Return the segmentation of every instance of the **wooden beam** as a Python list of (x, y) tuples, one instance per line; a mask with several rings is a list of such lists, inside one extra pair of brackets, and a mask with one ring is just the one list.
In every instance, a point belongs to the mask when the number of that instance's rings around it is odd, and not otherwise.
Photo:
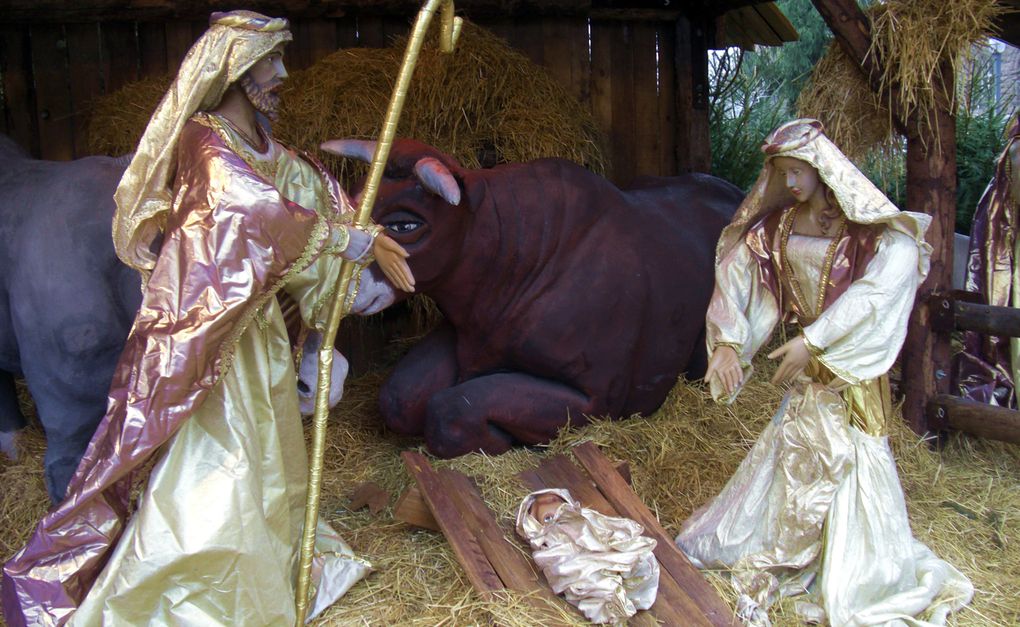
[(1020, 412), (946, 394), (934, 396), (928, 405), (928, 411), (931, 415), (930, 420), (934, 424), (942, 423), (951, 428), (983, 438), (1020, 444)]
[[(599, 489), (620, 515), (630, 518), (644, 526), (647, 535), (658, 540), (654, 552), (657, 559), (701, 611), (707, 624), (718, 626), (734, 626), (738, 624), (728, 606), (716, 593), (711, 585), (676, 546), (672, 536), (666, 533), (655, 516), (633, 492), (619, 474), (615, 472), (610, 462), (592, 442), (586, 442), (573, 449), (574, 455), (597, 484)], [(692, 615), (690, 624), (696, 624)]]
[(955, 220), (956, 170), (955, 122), (950, 105), (954, 87), (952, 68), (945, 62), (933, 78), (934, 103), (910, 112), (902, 111), (897, 85), (888, 86), (883, 91), (880, 81), (883, 60), (870, 53), (871, 41), (870, 21), (854, 0), (811, 0), (845, 52), (862, 70), (872, 86), (890, 106), (894, 123), (907, 139), (907, 209), (932, 216), (932, 223), (925, 237), (933, 249), (929, 275), (918, 291), (916, 305), (910, 319), (907, 338), (902, 352), (904, 386), (906, 398), (903, 408), (904, 418), (916, 433), (928, 432), (925, 408), (928, 400), (936, 394), (948, 391), (951, 349), (948, 336), (933, 333), (927, 301), (932, 294), (947, 291), (951, 288), (953, 228)]
[[(854, 0), (812, 0), (812, 2), (850, 59), (856, 63), (862, 70), (874, 92), (878, 93), (881, 88), (881, 74), (882, 60), (873, 55), (868, 54), (871, 44), (871, 28), (870, 21)], [(900, 107), (897, 87), (893, 86), (888, 94), (883, 94), (883, 102), (889, 104), (896, 130), (905, 136), (909, 136), (911, 131), (906, 124), (906, 119)]]
[(401, 454), (406, 467), (419, 486), (423, 496), (466, 574), (473, 587), (487, 600), (492, 598), (491, 593), (503, 588), (503, 582), (488, 561), (483, 550), (459, 511), (456, 504), (444, 489), (440, 477), (421, 453), (406, 451)]
[(932, 312), (932, 325), (934, 330), (941, 333), (947, 333), (956, 330), (965, 330), (974, 331), (981, 334), (1002, 337), (1020, 337), (1020, 308), (991, 306), (980, 303), (958, 300), (951, 295), (937, 294), (928, 302)]

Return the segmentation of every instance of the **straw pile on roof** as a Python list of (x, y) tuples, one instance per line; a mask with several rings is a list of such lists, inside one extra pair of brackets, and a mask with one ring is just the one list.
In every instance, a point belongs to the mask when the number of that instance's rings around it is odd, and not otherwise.
[[(880, 62), (882, 88), (896, 87), (899, 108), (907, 118), (917, 114), (922, 125), (929, 124), (928, 113), (935, 101), (936, 77), (945, 63), (949, 63), (955, 71), (969, 48), (993, 33), (993, 20), (1006, 9), (996, 0), (888, 0), (873, 4), (867, 11), (871, 21), (871, 47), (868, 54)], [(824, 58), (817, 64), (810, 81), (798, 101), (799, 114), (822, 120), (831, 138), (851, 157), (859, 157), (892, 138), (892, 126), (888, 106), (872, 90), (862, 72), (834, 42)]]
[[(448, 152), (469, 168), (555, 156), (571, 159), (601, 174), (607, 169), (603, 138), (589, 110), (568, 93), (544, 70), (487, 30), (466, 21), (456, 51), (449, 56), (438, 52), (438, 36), (433, 33), (426, 40), (408, 93), (397, 134), (402, 137), (412, 137)], [(280, 118), (273, 128), (276, 136), (296, 146), (314, 151), (321, 142), (333, 138), (373, 139), (378, 137), (407, 41), (399, 38), (388, 48), (358, 48), (338, 50), (304, 70), (294, 71), (281, 93)], [(98, 100), (89, 123), (89, 147), (96, 153), (117, 155), (132, 151), (158, 101), (168, 86), (172, 77), (159, 77), (134, 83)], [(365, 170), (332, 155), (319, 155), (346, 186)]]
[[(328, 429), (323, 488), (322, 512), (358, 553), (373, 562), (375, 572), (357, 584), (337, 605), (329, 609), (316, 625), (459, 625), (496, 623), (512, 627), (545, 623), (533, 607), (514, 594), (487, 601), (472, 591), (442, 534), (409, 528), (393, 519), (391, 507), (376, 515), (346, 510), (347, 496), (362, 481), (375, 481), (395, 497), (412, 483), (399, 459), (399, 451), (421, 443), (383, 432), (374, 403), (382, 375), (374, 374), (351, 381)], [(436, 467), (453, 467), (475, 477), (487, 505), (512, 528), (510, 520), (527, 490), (514, 479), (518, 471), (535, 466), (544, 455), (568, 451), (576, 443), (593, 440), (612, 458), (630, 461), (635, 491), (672, 533), (693, 510), (717, 493), (745, 455), (778, 404), (782, 393), (766, 383), (775, 365), (758, 360), (758, 374), (733, 406), (714, 405), (701, 386), (680, 382), (659, 412), (648, 418), (614, 422), (602, 421), (562, 434), (549, 447), (516, 450), (496, 458), (475, 454), (447, 462), (433, 461)], [(1017, 625), (1020, 618), (1020, 447), (953, 435), (938, 452), (896, 422), (890, 435), (915, 535), (972, 579), (978, 592), (971, 606), (950, 618), (950, 625)], [(22, 463), (0, 462), (0, 481), (6, 486), (0, 501), (0, 554), (9, 555), (23, 542), (47, 506), (41, 475), (42, 434), (35, 428), (23, 439), (30, 453)], [(775, 625), (797, 625), (792, 599), (786, 600), (771, 612)], [(731, 604), (735, 600), (726, 582), (713, 574), (712, 582)]]
[(844, 51), (837, 41), (833, 41), (825, 54), (816, 65), (811, 78), (798, 98), (798, 115), (823, 121), (826, 133), (850, 159), (856, 162), (861, 162), (872, 148), (888, 145), (895, 136), (889, 111), (878, 94), (873, 91), (859, 68)]

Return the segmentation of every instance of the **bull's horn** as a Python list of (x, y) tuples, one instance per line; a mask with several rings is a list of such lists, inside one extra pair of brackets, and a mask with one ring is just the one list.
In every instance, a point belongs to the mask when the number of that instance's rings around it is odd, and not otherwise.
[(424, 157), (416, 162), (414, 169), (417, 177), (427, 190), (442, 197), (448, 203), (455, 206), (460, 204), (461, 196), (460, 187), (448, 168), (438, 159), (431, 157)]
[(330, 140), (321, 144), (320, 148), (327, 152), (340, 156), (352, 158), (371, 163), (376, 149), (377, 142), (373, 140), (341, 139), (339, 140)]

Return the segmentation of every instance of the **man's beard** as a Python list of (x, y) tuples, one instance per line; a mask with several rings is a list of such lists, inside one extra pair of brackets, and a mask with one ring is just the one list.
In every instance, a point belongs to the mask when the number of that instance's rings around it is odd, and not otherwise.
[(264, 84), (258, 83), (247, 73), (240, 78), (240, 84), (246, 96), (254, 107), (273, 121), (277, 120), (280, 101), (280, 96), (274, 92), (279, 83)]

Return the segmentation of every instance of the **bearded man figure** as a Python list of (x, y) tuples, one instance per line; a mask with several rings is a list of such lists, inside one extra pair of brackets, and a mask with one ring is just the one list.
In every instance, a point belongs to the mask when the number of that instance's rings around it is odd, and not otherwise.
[[(272, 118), (279, 103), (275, 90), (286, 76), (281, 49), (291, 38), (287, 21), (244, 11), (213, 14), (210, 27), (189, 52), (169, 92), (160, 103), (115, 194), (114, 242), (119, 258), (143, 274), (144, 299), (114, 375), (107, 412), (70, 483), (66, 499), (41, 521), (27, 545), (3, 567), (2, 602), (7, 625), (277, 625), (294, 623), (297, 564), (304, 513), (307, 461), (286, 327), (275, 294), (282, 289), (296, 301), (307, 325), (322, 328), (343, 257), (367, 266), (373, 257), (396, 288), (414, 290), (404, 250), (374, 227), (355, 229), (351, 204), (337, 183), (316, 160), (276, 141), (257, 120), (257, 111)], [(340, 596), (370, 569), (321, 521), (317, 540), (313, 616)], [(131, 513), (132, 480), (154, 461), (136, 512)]]

